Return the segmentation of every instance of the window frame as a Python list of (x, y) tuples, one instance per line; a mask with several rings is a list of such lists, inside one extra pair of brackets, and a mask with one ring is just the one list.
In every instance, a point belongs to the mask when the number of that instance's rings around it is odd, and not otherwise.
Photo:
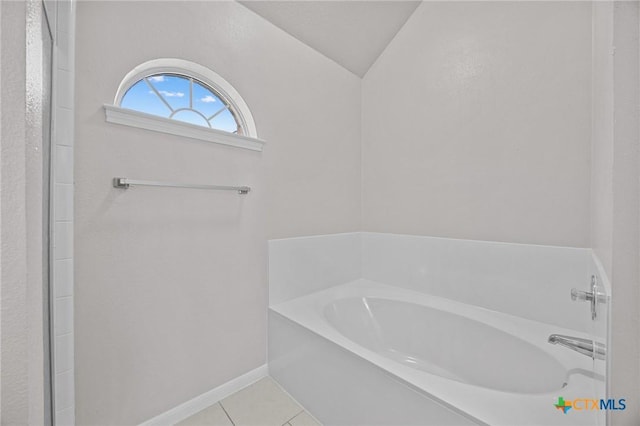
[[(255, 123), (247, 104), (234, 87), (218, 74), (207, 68), (194, 62), (173, 58), (161, 58), (148, 61), (137, 66), (124, 76), (116, 92), (113, 105), (104, 104), (106, 121), (155, 131), (249, 149), (261, 152), (265, 141), (258, 138)], [(126, 92), (143, 78), (159, 74), (172, 74), (194, 79), (213, 89), (214, 93), (230, 104), (236, 114), (236, 118), (245, 134), (241, 135), (217, 129), (184, 122), (171, 118), (164, 117), (121, 107), (120, 104)]]

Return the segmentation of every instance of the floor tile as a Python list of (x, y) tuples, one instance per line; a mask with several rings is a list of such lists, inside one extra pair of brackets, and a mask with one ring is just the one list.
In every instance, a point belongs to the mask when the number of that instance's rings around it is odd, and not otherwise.
[(243, 389), (221, 401), (222, 405), (236, 426), (281, 426), (304, 410), (280, 388), (270, 377), (266, 377), (248, 387)]
[(314, 418), (305, 411), (304, 411), (289, 421), (290, 426), (322, 426)]
[(223, 410), (219, 403), (217, 403), (209, 407), (178, 423), (177, 426), (233, 426), (233, 424)]

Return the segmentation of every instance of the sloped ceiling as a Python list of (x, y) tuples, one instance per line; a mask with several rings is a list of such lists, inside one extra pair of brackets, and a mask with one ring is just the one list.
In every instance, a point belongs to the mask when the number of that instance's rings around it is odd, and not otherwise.
[(313, 0), (263, 1), (239, 1), (245, 6), (304, 43), (361, 77), (365, 74), (417, 7), (421, 1), (321, 1)]

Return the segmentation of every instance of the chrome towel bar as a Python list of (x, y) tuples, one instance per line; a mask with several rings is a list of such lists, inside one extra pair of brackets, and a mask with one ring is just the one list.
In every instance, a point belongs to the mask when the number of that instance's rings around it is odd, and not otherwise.
[(246, 194), (252, 189), (247, 186), (234, 186), (212, 185), (190, 184), (176, 183), (140, 180), (119, 177), (113, 178), (113, 186), (116, 188), (126, 189), (132, 186), (138, 186), (136, 185), (145, 186), (170, 187), (179, 188), (201, 189), (214, 190), (227, 190), (236, 191), (240, 194)]

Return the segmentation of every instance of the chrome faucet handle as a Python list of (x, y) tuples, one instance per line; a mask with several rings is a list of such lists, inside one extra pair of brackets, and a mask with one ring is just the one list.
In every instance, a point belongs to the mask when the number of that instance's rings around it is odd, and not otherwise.
[(591, 306), (592, 320), (595, 320), (597, 316), (597, 303), (603, 303), (607, 301), (606, 295), (598, 292), (597, 281), (595, 275), (591, 275), (591, 291), (582, 291), (575, 288), (571, 288), (571, 299), (574, 301), (578, 300), (583, 301), (589, 301)]

